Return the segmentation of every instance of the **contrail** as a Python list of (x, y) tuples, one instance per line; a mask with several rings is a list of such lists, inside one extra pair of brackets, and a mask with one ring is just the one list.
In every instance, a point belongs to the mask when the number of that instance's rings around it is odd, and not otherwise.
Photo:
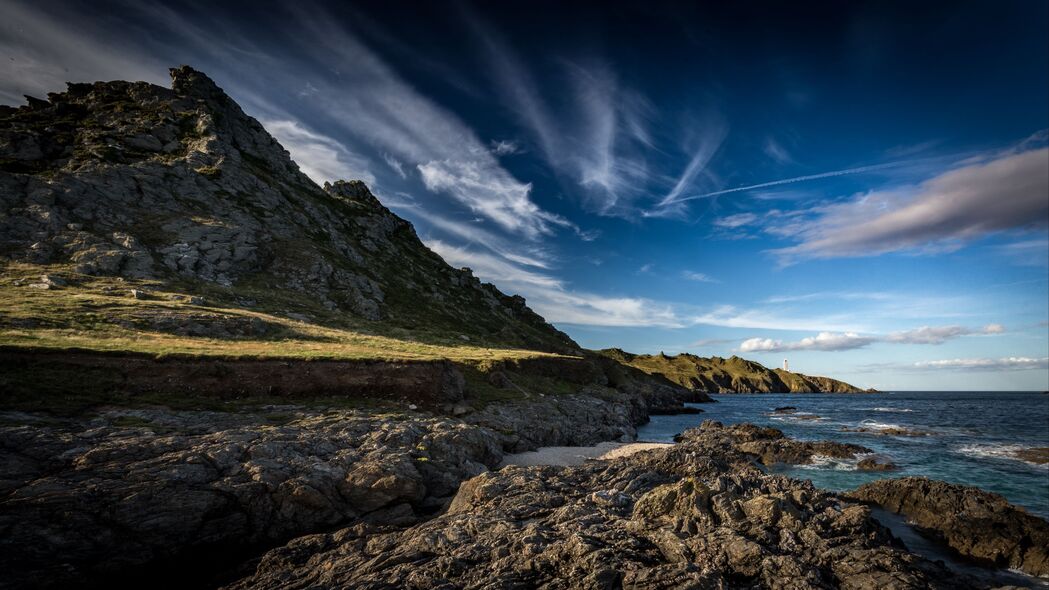
[(900, 161), (827, 172), (773, 181), (747, 186), (728, 189), (684, 197), (662, 203), (660, 205), (668, 205), (674, 203), (717, 196), (727, 194), (775, 186), (825, 178), (856, 174), (889, 168), (911, 163), (910, 161)]

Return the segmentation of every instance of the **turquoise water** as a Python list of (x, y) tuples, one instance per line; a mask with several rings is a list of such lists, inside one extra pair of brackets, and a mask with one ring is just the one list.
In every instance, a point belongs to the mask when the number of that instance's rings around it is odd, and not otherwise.
[[(832, 440), (863, 445), (890, 459), (901, 469), (886, 474), (855, 471), (855, 461), (821, 461), (809, 466), (775, 468), (776, 472), (811, 481), (819, 487), (837, 491), (850, 489), (877, 478), (918, 475), (978, 487), (996, 493), (1044, 518), (1049, 518), (1049, 465), (1036, 465), (1012, 457), (1009, 452), (1020, 448), (1049, 447), (1049, 395), (1038, 393), (996, 392), (890, 392), (864, 395), (798, 394), (716, 395), (718, 403), (693, 405), (705, 411), (697, 415), (656, 416), (639, 430), (640, 441), (671, 441), (674, 435), (709, 418), (727, 423), (749, 422), (781, 429), (786, 435), (802, 440)], [(895, 427), (929, 433), (920, 437), (889, 436), (842, 432), (843, 427), (876, 429)], [(798, 409), (794, 415), (770, 415), (774, 408), (791, 405)]]

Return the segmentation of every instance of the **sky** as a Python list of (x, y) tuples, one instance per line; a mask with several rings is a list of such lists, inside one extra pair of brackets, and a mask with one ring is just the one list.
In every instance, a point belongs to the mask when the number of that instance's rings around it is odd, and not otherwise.
[(63, 90), (65, 82), (123, 79), (169, 84), (167, 68), (186, 63), (208, 74), (284, 145), (313, 180), (362, 179), (445, 260), (528, 300), (529, 305), (585, 347), (748, 358), (885, 390), (1046, 390), (1049, 386), (1049, 8), (1046, 2), (734, 2), (721, 6), (649, 2), (342, 2), (162, 3), (149, 0), (74, 2), (0, 0), (0, 104)]

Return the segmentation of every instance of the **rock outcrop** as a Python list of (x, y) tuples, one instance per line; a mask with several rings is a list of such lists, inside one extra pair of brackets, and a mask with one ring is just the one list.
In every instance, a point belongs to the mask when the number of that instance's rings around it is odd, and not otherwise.
[(1035, 576), (1049, 576), (1049, 523), (1010, 504), (1001, 496), (975, 488), (917, 477), (900, 478), (867, 483), (848, 495), (853, 499), (874, 504), (905, 516), (929, 536), (941, 540), (960, 555), (1000, 568), (1014, 568)]
[(686, 432), (678, 446), (645, 452), (609, 462), (592, 462), (576, 467), (509, 467), (465, 481), (445, 513), (431, 521), (402, 529), (361, 524), (332, 533), (304, 537), (264, 555), (254, 574), (230, 586), (237, 590), (320, 587), (475, 588), (801, 588), (830, 587), (876, 589), (973, 587), (970, 582), (907, 552), (863, 505), (850, 503), (803, 482), (763, 473), (746, 460), (749, 454), (733, 447), (743, 439), (765, 440), (767, 433), (750, 426), (730, 428), (707, 422), (702, 428)]
[(640, 355), (628, 353), (619, 349), (606, 349), (600, 353), (648, 373), (662, 376), (682, 386), (693, 390), (711, 393), (857, 393), (868, 392), (847, 383), (826, 377), (810, 376), (778, 369), (770, 369), (756, 362), (734, 356), (727, 359), (719, 357), (700, 357), (686, 353), (670, 356), (664, 354), (652, 355)]
[[(386, 209), (361, 181), (338, 182), (319, 187), (301, 172), (284, 148), (205, 75), (185, 66), (173, 69), (171, 89), (141, 82), (80, 83), (19, 108), (0, 108), (0, 260), (40, 266), (42, 275), (59, 268), (70, 275), (105, 275), (136, 281), (159, 280), (195, 295), (207, 293), (212, 305), (280, 309), (292, 302), (322, 323), (377, 321), (403, 330), (427, 329), (465, 337), (478, 344), (509, 345), (537, 350), (578, 352), (577, 345), (530, 310), (520, 296), (508, 296), (473, 276), (469, 269), (453, 269), (420, 241), (411, 225)], [(148, 316), (137, 320), (148, 326), (164, 324)], [(135, 290), (146, 299), (149, 290)], [(46, 281), (30, 283), (52, 288)]]

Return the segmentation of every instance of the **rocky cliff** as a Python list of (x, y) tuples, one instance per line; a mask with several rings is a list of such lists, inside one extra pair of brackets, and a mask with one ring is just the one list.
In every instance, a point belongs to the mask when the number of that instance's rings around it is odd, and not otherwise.
[[(0, 107), (0, 256), (7, 274), (25, 275), (24, 288), (74, 288), (84, 276), (120, 277), (146, 296), (158, 283), (186, 294), (186, 309), (204, 296), (215, 306), (293, 313), (314, 323), (461, 337), (477, 344), (565, 352), (577, 352), (577, 345), (530, 310), (521, 297), (508, 296), (475, 278), (468, 269), (453, 269), (420, 242), (411, 225), (385, 208), (361, 181), (338, 182), (319, 187), (301, 172), (284, 148), (205, 75), (185, 66), (171, 70), (171, 89), (140, 82), (71, 83), (66, 92), (49, 94), (46, 100), (31, 98), (25, 107)], [(144, 317), (140, 322), (148, 330), (174, 330), (187, 325), (162, 317)], [(224, 334), (227, 328), (198, 321), (201, 335)]]
[(858, 393), (864, 391), (848, 383), (826, 377), (810, 376), (777, 369), (770, 369), (756, 362), (733, 356), (729, 358), (713, 357), (706, 358), (684, 353), (674, 356), (660, 355), (642, 355), (632, 354), (619, 349), (606, 349), (600, 353), (651, 374), (663, 376), (673, 382), (692, 390), (710, 393), (791, 393), (812, 392), (835, 393)]

